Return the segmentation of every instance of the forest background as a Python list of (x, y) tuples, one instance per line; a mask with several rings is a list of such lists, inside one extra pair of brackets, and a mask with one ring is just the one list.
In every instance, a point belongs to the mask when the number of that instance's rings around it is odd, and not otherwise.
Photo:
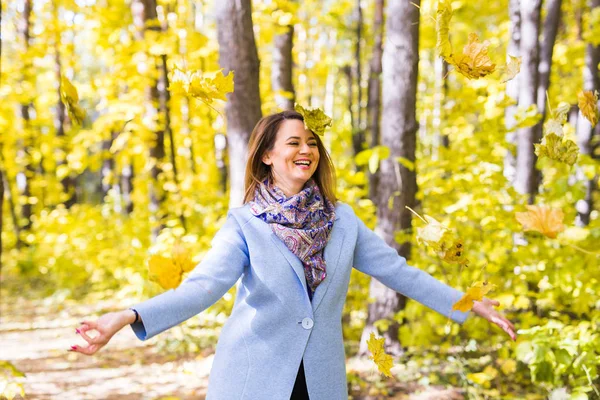
[[(453, 388), (458, 398), (600, 399), (600, 324), (599, 223), (600, 128), (594, 91), (600, 91), (600, 0), (508, 0), (479, 3), (459, 0), (439, 4), (432, 0), (301, 1), (197, 0), (18, 0), (1, 3), (0, 92), (1, 308), (4, 326), (27, 300), (39, 309), (112, 300), (115, 310), (178, 285), (192, 266), (202, 260), (229, 207), (241, 206), (247, 139), (260, 116), (299, 105), (320, 108), (334, 121), (323, 137), (338, 172), (337, 196), (413, 265), (464, 291), (478, 281), (496, 286), (487, 296), (501, 301), (501, 310), (521, 329), (515, 344), (500, 330), (479, 318), (471, 318), (461, 327), (354, 270), (343, 318), (347, 356), (367, 355), (366, 340), (372, 331), (385, 338), (386, 349), (394, 358), (393, 378), (348, 369), (349, 391), (354, 398), (391, 398), (406, 389), (397, 382)], [(155, 347), (176, 355), (212, 351), (235, 296), (233, 287), (220, 301), (195, 318), (152, 340)], [(0, 363), (4, 395), (29, 388), (16, 360)], [(453, 258), (443, 240), (423, 241), (424, 223), (405, 206), (426, 217), (430, 228), (439, 220), (438, 233), (451, 233)], [(468, 44), (475, 32), (482, 42)]]

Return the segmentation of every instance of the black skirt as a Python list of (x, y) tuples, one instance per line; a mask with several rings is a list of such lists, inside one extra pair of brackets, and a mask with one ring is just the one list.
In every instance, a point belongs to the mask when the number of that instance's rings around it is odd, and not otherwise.
[(303, 364), (303, 361), (301, 361), (294, 386), (293, 391), (291, 395), (290, 400), (309, 400)]

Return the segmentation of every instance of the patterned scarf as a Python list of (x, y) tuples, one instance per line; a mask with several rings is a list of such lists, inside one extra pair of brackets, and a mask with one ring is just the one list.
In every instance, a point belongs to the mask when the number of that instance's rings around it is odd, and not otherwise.
[(324, 258), (324, 249), (329, 239), (335, 217), (335, 207), (332, 202), (323, 197), (316, 182), (311, 177), (300, 192), (287, 198), (281, 189), (269, 182), (268, 178), (256, 187), (254, 200), (250, 202), (250, 210), (256, 216), (269, 224), (274, 233), (282, 240), (289, 250), (297, 256), (303, 263), (306, 280), (311, 290), (311, 298), (316, 288), (326, 277), (326, 264)]

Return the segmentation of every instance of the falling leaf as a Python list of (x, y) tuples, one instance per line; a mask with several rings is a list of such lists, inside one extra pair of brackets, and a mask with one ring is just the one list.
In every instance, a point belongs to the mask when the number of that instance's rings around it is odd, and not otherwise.
[(463, 296), (461, 299), (452, 306), (452, 310), (456, 311), (466, 312), (472, 309), (473, 303), (475, 301), (481, 301), (486, 294), (490, 291), (496, 288), (496, 286), (485, 281), (483, 282), (477, 282), (472, 285)]
[(73, 84), (65, 76), (61, 76), (61, 82), (60, 93), (61, 99), (63, 103), (67, 109), (70, 119), (76, 123), (81, 125), (86, 115), (85, 110), (78, 105), (79, 99), (77, 90)]
[(318, 108), (312, 109), (306, 109), (299, 105), (300, 104), (295, 104), (295, 110), (301, 114), (304, 119), (305, 127), (313, 132), (318, 135), (323, 136), (326, 127), (332, 127), (332, 119), (325, 114), (322, 110)]
[(180, 285), (182, 278), (182, 271), (181, 267), (175, 264), (172, 259), (164, 257), (160, 255), (153, 255), (148, 262), (149, 266), (149, 276), (150, 280), (155, 282), (165, 289), (174, 289)]
[(595, 126), (598, 121), (598, 110), (597, 106), (598, 100), (598, 91), (582, 91), (578, 93), (578, 105), (581, 112), (584, 117), (590, 122), (592, 126)]
[(451, 2), (443, 0), (438, 3), (436, 23), (436, 29), (437, 39), (436, 48), (440, 55), (446, 60), (452, 57), (452, 47), (449, 38), (449, 24), (452, 14)]
[(393, 360), (391, 356), (385, 353), (384, 348), (384, 338), (376, 338), (373, 332), (371, 332), (370, 337), (367, 341), (368, 348), (372, 355), (368, 358), (373, 360), (381, 373), (388, 377), (392, 377), (390, 370), (393, 366)]
[(558, 233), (564, 230), (563, 220), (564, 216), (562, 209), (554, 209), (549, 207), (543, 206), (527, 205), (528, 212), (516, 212), (516, 219), (522, 224), (524, 231), (537, 231), (550, 238), (556, 238)]
[(551, 133), (544, 136), (541, 144), (534, 144), (535, 148), (535, 154), (539, 157), (544, 157), (544, 156), (557, 161), (563, 162), (571, 166), (576, 162), (579, 152), (579, 148), (577, 144), (571, 140), (559, 136), (554, 133)]
[(504, 83), (508, 81), (513, 79), (520, 71), (522, 57), (515, 57), (509, 54), (509, 60), (503, 68), (504, 73), (501, 82)]
[(190, 252), (180, 243), (178, 241), (173, 247), (172, 253), (172, 257), (173, 263), (177, 266), (184, 272), (189, 272), (195, 268), (195, 264), (192, 260)]
[(462, 240), (455, 235), (452, 230), (439, 222), (429, 215), (424, 215), (424, 218), (408, 207), (407, 208), (422, 220), (428, 224), (423, 227), (418, 227), (416, 237), (419, 244), (424, 244), (431, 248), (445, 261), (462, 265), (468, 264), (468, 259), (466, 259)]
[(169, 90), (174, 94), (184, 94), (191, 97), (197, 98), (210, 105), (216, 99), (226, 101), (226, 94), (234, 91), (234, 73), (231, 72), (224, 76), (221, 69), (210, 76), (212, 74), (202, 74), (198, 71), (190, 71), (184, 72), (176, 66), (170, 76), (170, 81)]
[(495, 66), (487, 54), (489, 42), (487, 41), (480, 43), (477, 34), (471, 33), (469, 36), (467, 45), (464, 47), (463, 54), (454, 56), (452, 58), (452, 62), (448, 61), (451, 64), (455, 66), (460, 73), (470, 79), (477, 79), (490, 74), (495, 71)]

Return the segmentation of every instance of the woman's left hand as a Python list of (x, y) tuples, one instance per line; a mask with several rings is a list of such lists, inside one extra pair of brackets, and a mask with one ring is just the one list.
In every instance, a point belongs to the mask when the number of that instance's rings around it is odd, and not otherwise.
[(483, 297), (482, 301), (475, 301), (472, 308), (473, 312), (489, 321), (497, 325), (507, 333), (514, 342), (516, 339), (516, 330), (513, 324), (502, 314), (494, 308), (500, 305), (498, 301)]

